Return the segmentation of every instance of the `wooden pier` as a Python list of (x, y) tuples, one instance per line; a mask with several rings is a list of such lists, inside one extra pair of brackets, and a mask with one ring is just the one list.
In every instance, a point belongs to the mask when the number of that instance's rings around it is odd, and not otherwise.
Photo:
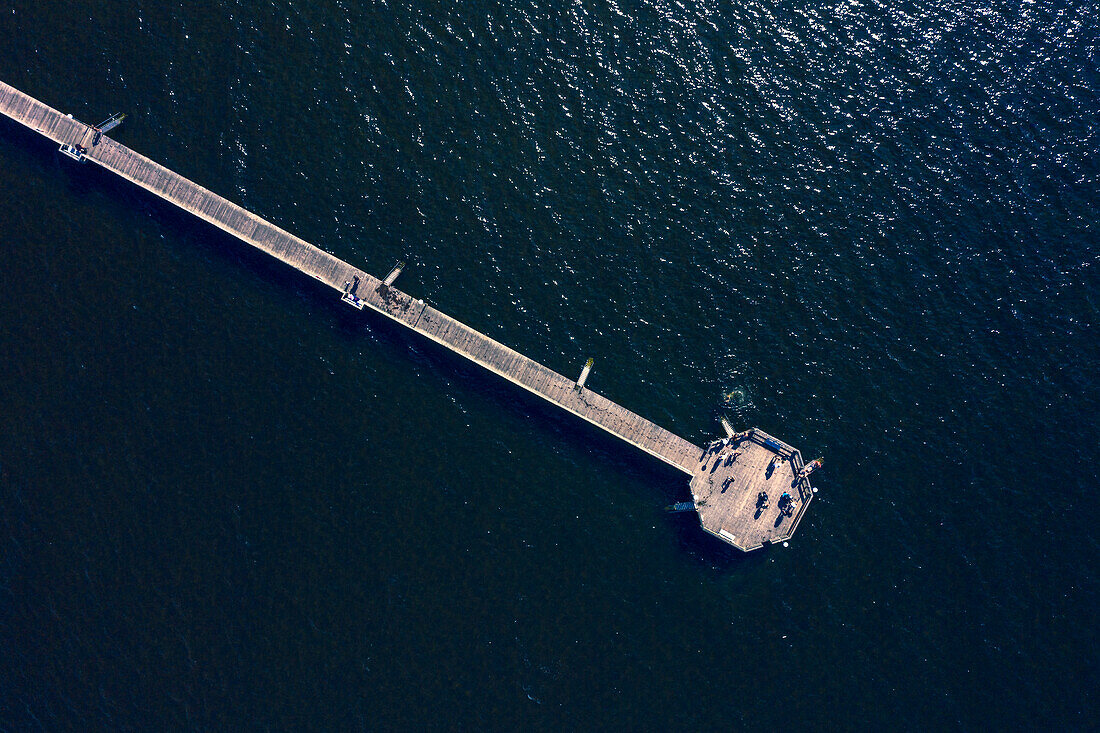
[[(703, 449), (596, 393), (578, 383), (526, 357), (392, 286), (401, 268), (397, 267), (384, 282), (126, 147), (84, 123), (54, 109), (0, 81), (0, 112), (57, 143), (70, 158), (92, 161), (336, 290), (343, 300), (359, 308), (366, 307), (393, 320), (693, 477), (691, 486), (704, 530), (745, 551), (790, 537), (801, 518), (813, 492), (806, 480), (791, 482), (802, 463), (797, 451), (786, 445), (791, 473), (784, 473), (782, 480), (798, 490), (797, 512), (787, 520), (773, 523), (750, 507), (760, 483), (762, 452), (745, 450), (744, 457), (719, 470), (703, 461)], [(746, 443), (769, 452), (759, 430)], [(719, 479), (724, 488), (715, 492), (714, 481)]]

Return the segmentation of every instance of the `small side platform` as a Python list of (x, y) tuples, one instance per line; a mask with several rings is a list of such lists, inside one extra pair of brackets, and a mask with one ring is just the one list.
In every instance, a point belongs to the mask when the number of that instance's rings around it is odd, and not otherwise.
[(87, 149), (79, 145), (61, 144), (59, 148), (59, 152), (79, 162), (84, 162)]
[(739, 549), (746, 552), (790, 538), (800, 522), (813, 495), (813, 490), (807, 478), (797, 478), (804, 465), (798, 450), (758, 429), (754, 428), (731, 438), (713, 443), (702, 451), (690, 487), (703, 529)]
[(344, 293), (341, 298), (341, 301), (346, 303), (359, 310), (363, 310), (365, 306), (365, 302), (357, 296), (350, 293)]

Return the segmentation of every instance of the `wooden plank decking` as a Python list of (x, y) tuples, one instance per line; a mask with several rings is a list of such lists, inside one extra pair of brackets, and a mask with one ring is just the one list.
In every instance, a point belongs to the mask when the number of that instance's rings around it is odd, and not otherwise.
[[(364, 305), (693, 477), (691, 486), (703, 529), (744, 551), (791, 537), (813, 494), (808, 481), (793, 479), (802, 464), (798, 451), (782, 443), (787, 460), (780, 469), (766, 476), (766, 466), (773, 452), (764, 441), (779, 442), (756, 429), (744, 443), (738, 461), (718, 466), (704, 462), (701, 448), (589, 389), (578, 389), (576, 382), (530, 359), (449, 316), (282, 229), (104, 135), (93, 145), (95, 130), (0, 81), (0, 112), (61, 145), (80, 146), (86, 158), (342, 293), (350, 292)], [(795, 512), (791, 518), (779, 517), (774, 508), (767, 512), (756, 512), (754, 502), (759, 489), (786, 484), (794, 497)]]

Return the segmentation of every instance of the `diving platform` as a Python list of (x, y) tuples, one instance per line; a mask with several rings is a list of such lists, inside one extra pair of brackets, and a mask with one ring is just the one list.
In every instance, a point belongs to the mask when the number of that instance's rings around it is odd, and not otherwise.
[[(718, 454), (704, 449), (585, 387), (593, 363), (590, 359), (576, 382), (496, 341), (419, 299), (392, 286), (405, 263), (399, 263), (383, 281), (294, 235), (108, 137), (105, 130), (81, 122), (0, 81), (0, 113), (50, 139), (76, 160), (89, 160), (335, 290), (344, 302), (359, 310), (368, 309), (407, 328), (688, 475), (695, 506), (705, 531), (744, 551), (789, 538), (801, 520), (813, 492), (807, 480), (795, 478), (802, 465), (798, 451), (753, 428), (738, 439), (740, 454), (727, 464), (731, 451), (721, 454), (722, 466), (715, 466)], [(795, 498), (792, 514), (781, 516), (749, 508), (761, 487), (785, 484)], [(776, 445), (785, 458), (782, 468), (768, 467)], [(107, 121), (120, 121), (123, 115), (115, 115)]]

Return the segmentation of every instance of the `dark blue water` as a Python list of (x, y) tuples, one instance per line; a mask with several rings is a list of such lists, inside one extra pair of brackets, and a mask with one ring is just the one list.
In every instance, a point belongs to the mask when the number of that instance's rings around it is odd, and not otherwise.
[(377, 275), (407, 256), (401, 287), (567, 375), (595, 356), (591, 387), (698, 443), (716, 435), (722, 394), (739, 395), (725, 413), (738, 426), (756, 425), (826, 460), (817, 499), (790, 546), (742, 556), (661, 507), (687, 497), (686, 479), (379, 319), (343, 308), (329, 292), (104, 172), (60, 158), (45, 140), (0, 121), (0, 727), (5, 730), (314, 729), (1095, 728), (1098, 681), (1096, 485), (1098, 383), (1100, 88), (1095, 4), (1083, 2), (586, 2), (77, 4), (16, 0), (0, 8), (0, 79), (90, 123), (125, 110), (119, 140)]

